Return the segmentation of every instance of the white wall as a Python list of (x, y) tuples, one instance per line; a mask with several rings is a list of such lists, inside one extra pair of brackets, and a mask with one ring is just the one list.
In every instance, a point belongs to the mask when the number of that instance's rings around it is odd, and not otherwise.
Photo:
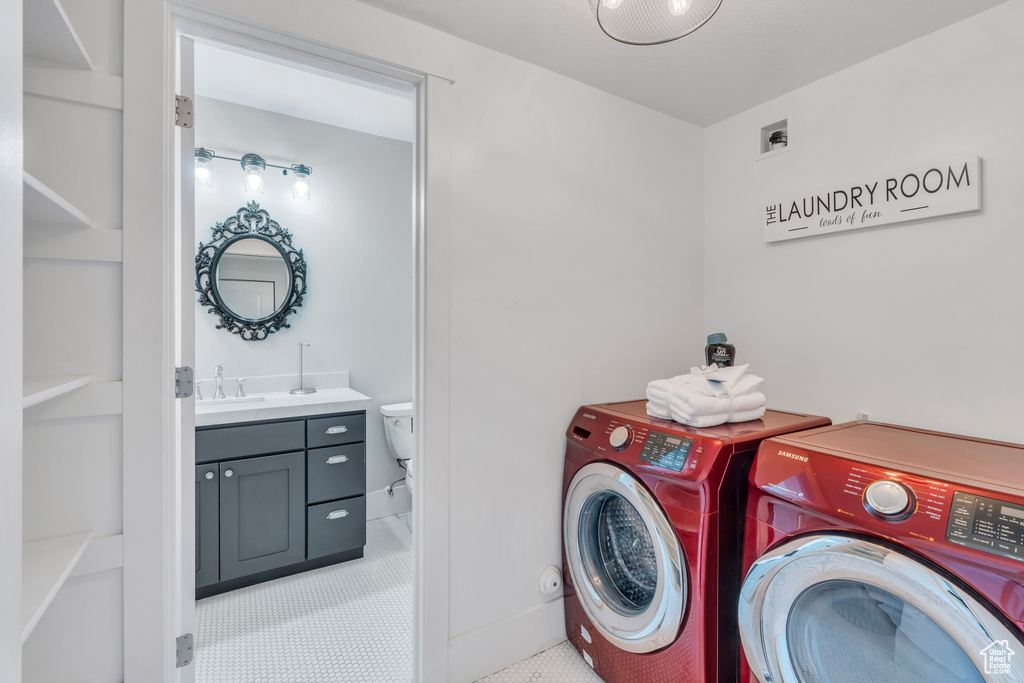
[(299, 14), (272, 0), (214, 0), (201, 8), (371, 57), (453, 79), (451, 134), (451, 388), (450, 577), (450, 680), (469, 681), (501, 668), (565, 638), (560, 602), (547, 603), (536, 586), (543, 567), (560, 563), (560, 482), (566, 424), (580, 403), (640, 398), (648, 380), (690, 367), (702, 350), (702, 141), (700, 129), (543, 70), (349, 0), (315, 0)]
[[(1018, 85), (1024, 81), (1024, 1), (1012, 1), (884, 54), (706, 129), (705, 153), (705, 329), (726, 331), (736, 344), (738, 359), (766, 378), (765, 391), (771, 406), (814, 412), (845, 422), (862, 410), (877, 420), (1019, 442), (1024, 441), (1019, 380), (1024, 374), (1024, 337), (1021, 208), (1024, 91)], [(902, 168), (920, 162), (968, 154), (983, 158), (983, 212), (768, 245), (761, 238), (765, 206), (773, 199)], [(794, 116), (790, 152), (755, 162), (757, 130), (790, 113)]]
[[(8, 323), (14, 321), (13, 328), (0, 338), (0, 475), (0, 558), (0, 682), (19, 683), (21, 679), (21, 641), (22, 459), (22, 338), (18, 327), (22, 311), (22, 164), (23, 158), (22, 69), (5, 67), (0, 73), (0, 204), (7, 209), (7, 219), (0, 226), (0, 240), (6, 247), (0, 251), (0, 285)], [(22, 57), (21, 0), (4, 0), (0, 5), (5, 20), (0, 25), (0, 61), (5, 65), (20, 65)]]
[[(197, 378), (212, 378), (216, 363), (223, 363), (227, 378), (298, 374), (298, 340), (311, 343), (305, 351), (305, 373), (350, 371), (350, 386), (374, 400), (367, 412), (367, 488), (378, 492), (403, 475), (387, 448), (379, 405), (412, 400), (412, 375), (412, 144), (204, 97), (196, 102), (196, 144), (237, 159), (246, 152), (256, 152), (275, 165), (302, 163), (313, 168), (309, 201), (292, 200), (292, 179), (271, 168), (264, 173), (265, 193), (254, 197), (281, 226), (292, 234), (294, 247), (302, 250), (308, 269), (307, 292), (301, 307), (287, 319), (291, 327), (274, 333), (263, 341), (249, 342), (216, 326), (218, 318), (196, 303), (196, 350)], [(196, 187), (196, 241), (210, 242), (212, 226), (229, 218), (255, 196), (245, 193), (242, 170), (236, 162), (213, 160), (213, 187)], [(204, 398), (213, 397), (213, 382), (203, 382)], [(232, 396), (237, 386), (233, 380), (225, 382), (225, 391)]]

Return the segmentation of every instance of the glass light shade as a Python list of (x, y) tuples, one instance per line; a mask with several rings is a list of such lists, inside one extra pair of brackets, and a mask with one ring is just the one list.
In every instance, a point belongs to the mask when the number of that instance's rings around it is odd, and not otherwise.
[(197, 185), (209, 187), (212, 186), (212, 175), (209, 166), (209, 162), (215, 158), (215, 152), (201, 147), (195, 150), (195, 180)]
[(293, 199), (305, 201), (309, 199), (310, 188), (309, 175), (313, 172), (311, 168), (300, 164), (292, 165), (292, 171), (295, 177), (293, 189)]
[(195, 174), (196, 184), (199, 185), (208, 187), (212, 186), (212, 175), (207, 162), (204, 160), (196, 159), (195, 166)]
[(250, 193), (263, 193), (263, 172), (266, 166), (264, 159), (256, 154), (249, 153), (244, 155), (240, 161), (242, 167), (245, 172), (245, 190)]
[(653, 45), (673, 41), (693, 32), (710, 20), (720, 7), (722, 0), (588, 0), (602, 31), (614, 40), (631, 45)]

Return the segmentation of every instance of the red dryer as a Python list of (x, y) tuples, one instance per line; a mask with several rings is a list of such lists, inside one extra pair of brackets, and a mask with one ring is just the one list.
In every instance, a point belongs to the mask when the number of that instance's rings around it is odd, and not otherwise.
[(647, 417), (645, 400), (580, 407), (568, 429), (563, 482), (563, 569), (566, 630), (571, 643), (607, 683), (645, 682), (735, 683), (739, 659), (735, 607), (741, 575), (742, 531), (747, 472), (758, 445), (767, 437), (830, 424), (828, 418), (769, 411), (760, 420), (701, 429)]
[(765, 440), (758, 452), (750, 476), (744, 563), (745, 578), (738, 603), (738, 619), (743, 649), (742, 683), (969, 683), (1024, 682), (1024, 446), (875, 423), (848, 423)]

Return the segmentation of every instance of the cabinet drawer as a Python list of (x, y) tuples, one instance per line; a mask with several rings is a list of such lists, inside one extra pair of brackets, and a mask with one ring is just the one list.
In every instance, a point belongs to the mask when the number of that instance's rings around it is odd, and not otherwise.
[(366, 521), (365, 496), (359, 496), (335, 502), (312, 505), (307, 508), (307, 560), (362, 547), (366, 544)]
[(355, 413), (307, 420), (307, 447), (311, 448), (360, 442), (365, 441), (365, 412)]
[(305, 449), (304, 419), (292, 421), (260, 424), (250, 424), (228, 427), (220, 427), (209, 429), (197, 429), (195, 448), (197, 464), (217, 460)]
[(342, 446), (315, 449), (307, 452), (307, 499), (310, 504), (325, 501), (365, 494), (365, 444), (359, 443)]

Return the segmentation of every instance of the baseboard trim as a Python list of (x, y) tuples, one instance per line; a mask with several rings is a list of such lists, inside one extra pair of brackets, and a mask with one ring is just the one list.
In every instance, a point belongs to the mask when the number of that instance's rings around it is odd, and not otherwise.
[(394, 487), (394, 496), (388, 496), (385, 489), (366, 492), (366, 519), (370, 520), (410, 512), (412, 503), (411, 496), (403, 482)]
[(472, 683), (550, 648), (566, 640), (563, 600), (557, 599), (501, 622), (458, 637), (449, 641), (449, 682), (454, 683)]

